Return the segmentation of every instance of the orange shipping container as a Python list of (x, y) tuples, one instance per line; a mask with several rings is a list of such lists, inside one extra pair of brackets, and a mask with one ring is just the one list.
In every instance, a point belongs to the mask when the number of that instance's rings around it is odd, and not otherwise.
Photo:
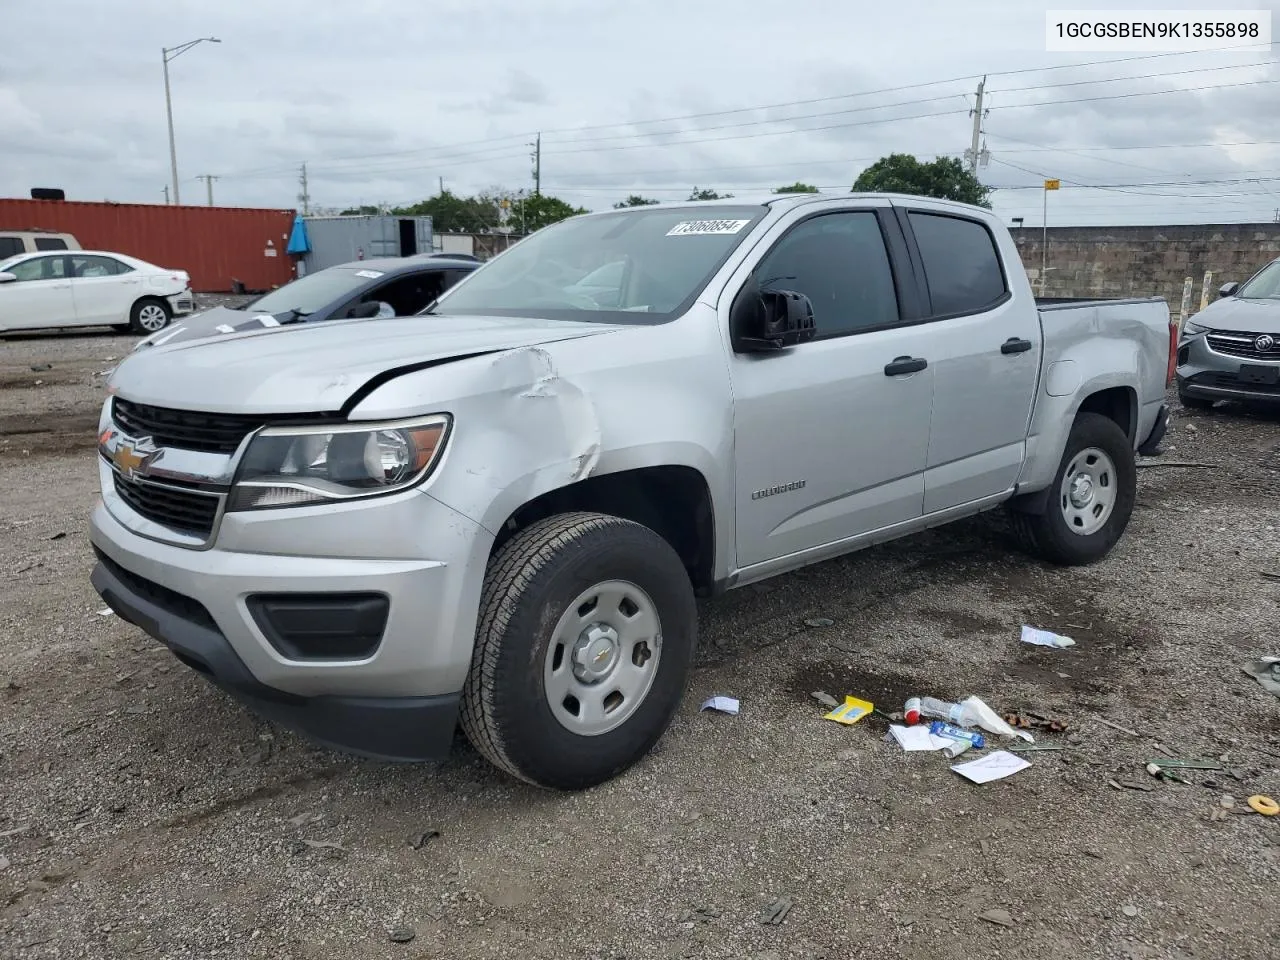
[(223, 292), (232, 290), (235, 279), (251, 290), (265, 290), (281, 285), (294, 278), (293, 259), (285, 253), (295, 216), (294, 210), (14, 199), (0, 199), (0, 230), (41, 229), (72, 233), (83, 248), (122, 252), (166, 268), (184, 270), (190, 274), (192, 289), (198, 292)]

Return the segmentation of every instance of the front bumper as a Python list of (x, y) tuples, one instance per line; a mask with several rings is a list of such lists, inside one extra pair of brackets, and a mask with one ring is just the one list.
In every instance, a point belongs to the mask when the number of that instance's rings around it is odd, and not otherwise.
[[(192, 549), (147, 537), (148, 524), (113, 494), (108, 482), (91, 518), (91, 541), (100, 558), (91, 580), (111, 609), (172, 649), (183, 661), (273, 719), (331, 745), (362, 754), (393, 759), (426, 759), (449, 750), (460, 690), (470, 666), (480, 588), (492, 536), (421, 490), (349, 504), (225, 514), (209, 549)], [(355, 593), (382, 595), (389, 601), (386, 623), (376, 648), (361, 660), (289, 659), (263, 632), (251, 609), (249, 599), (262, 594), (349, 595)]]
[(94, 587), (117, 615), (164, 643), (180, 660), (265, 717), (331, 747), (379, 759), (406, 761), (439, 760), (448, 754), (454, 735), (460, 697), (456, 694), (422, 697), (350, 697), (326, 695), (303, 697), (268, 686), (254, 676), (225, 637), (198, 604), (133, 575), (99, 552), (99, 561), (90, 578)]
[(1242, 376), (1242, 367), (1251, 366), (1280, 369), (1280, 363), (1267, 360), (1252, 360), (1219, 353), (1210, 348), (1206, 335), (1199, 335), (1179, 344), (1176, 371), (1177, 390), (1182, 395), (1203, 400), (1232, 400), (1256, 403), (1280, 403), (1280, 371), (1274, 383), (1259, 383)]

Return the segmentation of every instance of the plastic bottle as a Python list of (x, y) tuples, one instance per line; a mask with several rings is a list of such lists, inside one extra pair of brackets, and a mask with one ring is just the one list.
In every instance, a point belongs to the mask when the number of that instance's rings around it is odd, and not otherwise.
[(935, 736), (942, 736), (957, 740), (970, 742), (974, 747), (981, 749), (985, 744), (985, 739), (983, 735), (976, 732), (965, 730), (952, 724), (936, 720), (930, 724), (930, 733)]
[(924, 697), (919, 699), (919, 716), (924, 717), (943, 720), (961, 726), (971, 725), (961, 705), (941, 700), (931, 697)]
[(906, 724), (914, 726), (920, 722), (921, 716), (921, 698), (917, 697), (912, 697), (907, 700), (904, 707), (904, 719)]

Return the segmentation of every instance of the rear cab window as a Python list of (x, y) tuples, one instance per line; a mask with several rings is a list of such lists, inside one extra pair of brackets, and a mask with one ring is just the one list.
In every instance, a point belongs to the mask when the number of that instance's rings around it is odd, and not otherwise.
[(43, 251), (64, 250), (68, 249), (66, 241), (60, 238), (38, 237), (34, 240), (37, 251)]
[(991, 310), (1008, 298), (1009, 292), (1002, 262), (993, 235), (983, 223), (960, 216), (910, 210), (908, 218), (923, 264), (934, 317), (960, 316)]

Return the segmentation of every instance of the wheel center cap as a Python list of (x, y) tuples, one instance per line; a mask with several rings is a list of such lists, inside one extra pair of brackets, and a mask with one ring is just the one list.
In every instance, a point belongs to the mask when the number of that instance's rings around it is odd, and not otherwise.
[(573, 669), (578, 679), (590, 683), (601, 681), (610, 674), (618, 659), (620, 647), (618, 635), (614, 629), (607, 624), (595, 623), (586, 628), (575, 643), (572, 653)]
[(1094, 486), (1091, 477), (1086, 474), (1082, 473), (1076, 475), (1072, 480), (1069, 494), (1072, 505), (1078, 509), (1089, 504), (1093, 498), (1094, 492)]

